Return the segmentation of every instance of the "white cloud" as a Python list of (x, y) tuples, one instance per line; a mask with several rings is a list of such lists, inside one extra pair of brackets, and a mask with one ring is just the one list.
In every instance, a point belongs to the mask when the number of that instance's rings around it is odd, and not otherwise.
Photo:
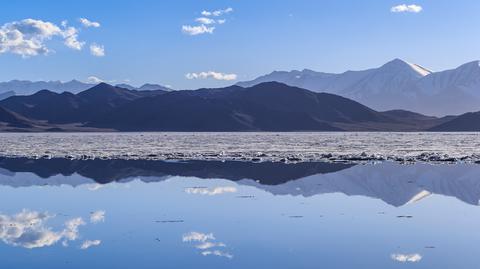
[[(107, 80), (100, 78), (96, 76), (89, 76), (86, 80), (85, 82), (91, 84), (98, 84), (103, 82), (106, 83), (114, 83), (117, 81), (115, 80)], [(95, 191), (106, 186), (99, 184), (92, 184), (88, 186), (88, 189), (92, 191)]]
[(215, 238), (212, 233), (207, 234), (198, 232), (191, 232), (187, 234), (185, 234), (183, 235), (182, 240), (184, 242), (190, 242), (194, 241), (199, 242), (204, 242), (208, 240), (215, 240)]
[(212, 78), (218, 80), (227, 80), (225, 81), (235, 80), (237, 79), (237, 75), (235, 74), (229, 74), (211, 71), (207, 71), (209, 72), (192, 73), (188, 73), (184, 76), (188, 79), (203, 79)]
[(90, 221), (91, 223), (95, 223), (104, 222), (105, 220), (105, 213), (107, 213), (103, 210), (97, 210), (99, 211), (92, 212), (90, 215)]
[(55, 36), (62, 36), (62, 31), (59, 27), (52, 23), (39, 20), (30, 19), (26, 19), (21, 21), (16, 21), (4, 24), (0, 29), (0, 53), (10, 52), (25, 57), (48, 53), (49, 51), (44, 42)]
[(212, 250), (214, 251), (206, 250), (208, 251), (203, 251), (201, 254), (204, 256), (212, 255), (221, 257), (225, 257), (229, 259), (232, 259), (233, 257), (233, 255), (227, 252), (225, 252), (218, 250)]
[(80, 18), (79, 20), (83, 26), (89, 28), (87, 27), (92, 27), (97, 28), (101, 26), (99, 22), (94, 22), (89, 20), (85, 18)]
[(62, 34), (65, 40), (64, 39), (64, 44), (71, 49), (80, 50), (82, 49), (85, 43), (78, 40), (78, 31), (76, 28), (72, 27), (67, 27), (63, 32), (63, 34)]
[(200, 13), (204, 16), (220, 16), (226, 14), (227, 14), (233, 11), (233, 8), (229, 7), (227, 8), (222, 10), (208, 11), (205, 10)]
[(205, 17), (198, 17), (200, 18), (196, 18), (195, 21), (199, 22), (199, 23), (208, 25), (209, 24), (213, 24), (217, 22), (213, 19)]
[(392, 254), (391, 257), (393, 260), (404, 263), (407, 262), (419, 262), (422, 258), (423, 257), (419, 254), (415, 254), (417, 253), (413, 254)]
[(223, 243), (219, 242), (220, 243), (210, 242), (204, 242), (204, 243), (197, 245), (196, 246), (197, 249), (199, 249), (203, 250), (212, 248), (217, 247), (225, 247), (227, 246)]
[(186, 187), (185, 192), (191, 194), (210, 195), (210, 196), (222, 194), (227, 193), (233, 193), (237, 192), (237, 189), (235, 187), (231, 187), (227, 186), (225, 187), (205, 188), (187, 188)]
[(90, 45), (90, 53), (94, 56), (98, 57), (102, 57), (105, 56), (105, 50), (103, 45), (98, 45), (94, 43)]
[(10, 53), (19, 55), (23, 57), (28, 57), (40, 55), (45, 55), (52, 51), (47, 47), (47, 41), (51, 40), (56, 37), (63, 39), (64, 46), (76, 50), (81, 50), (86, 43), (78, 39), (79, 29), (69, 26), (66, 20), (62, 21), (60, 26), (50, 22), (29, 18), (23, 20), (6, 23), (0, 27), (0, 53)]
[(198, 35), (208, 33), (213, 34), (215, 27), (211, 26), (207, 26), (218, 23), (220, 25), (225, 23), (226, 21), (224, 18), (220, 19), (208, 18), (212, 16), (216, 17), (224, 15), (229, 13), (233, 11), (233, 8), (228, 8), (219, 10), (211, 11), (207, 11), (205, 10), (201, 12), (202, 17), (197, 18), (194, 20), (200, 24), (198, 25), (182, 25), (182, 32), (189, 35)]
[(391, 8), (391, 12), (398, 13), (405, 12), (418, 13), (422, 11), (423, 9), (421, 6), (413, 4), (409, 5), (403, 4), (399, 5), (398, 5)]
[(27, 248), (29, 249), (50, 246), (55, 244), (61, 240), (70, 241), (76, 240), (79, 235), (78, 227), (85, 224), (81, 218), (72, 219), (66, 222), (64, 230), (58, 231), (54, 231), (45, 225), (47, 221), (54, 216), (47, 213), (42, 213), (34, 211), (23, 210), (22, 212), (11, 216), (7, 215), (0, 215), (0, 240), (9, 245)]
[(189, 35), (198, 35), (208, 33), (212, 34), (215, 29), (215, 27), (207, 27), (206, 25), (202, 24), (197, 26), (185, 25), (182, 26), (182, 32)]
[(101, 244), (101, 240), (87, 240), (83, 242), (80, 248), (83, 250), (87, 249), (93, 246), (97, 246)]
[[(96, 84), (104, 82), (105, 81), (95, 76), (89, 76), (87, 79), (87, 83)], [(97, 187), (99, 188), (102, 186), (99, 184), (97, 184), (101, 186)]]

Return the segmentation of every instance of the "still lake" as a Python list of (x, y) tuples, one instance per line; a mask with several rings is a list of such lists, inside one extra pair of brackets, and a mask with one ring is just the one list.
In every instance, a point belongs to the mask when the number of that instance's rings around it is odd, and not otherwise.
[[(202, 158), (183, 160), (165, 160), (133, 157), (148, 153), (148, 147), (141, 144), (131, 145), (121, 140), (129, 158), (57, 157), (66, 149), (50, 142), (47, 149), (41, 151), (42, 134), (5, 134), (15, 144), (13, 137), (38, 136), (30, 142), (37, 151), (37, 155), (12, 154), (13, 149), (25, 146), (27, 141), (1, 148), (0, 163), (0, 190), (2, 204), (0, 208), (0, 258), (4, 268), (384, 268), (476, 268), (478, 264), (480, 233), (478, 226), (480, 222), (480, 166), (470, 160), (438, 162), (352, 161), (249, 161)], [(79, 151), (98, 152), (106, 145), (116, 145), (112, 150), (119, 154), (121, 145), (112, 141), (93, 148), (89, 143), (77, 141)], [(65, 144), (74, 143), (68, 134), (53, 134)], [(123, 134), (138, 142), (139, 134)], [(472, 156), (475, 152), (463, 151), (464, 156)], [(475, 140), (476, 134), (462, 134)], [(159, 156), (157, 144), (156, 152), (148, 154)], [(68, 156), (78, 156), (72, 151)]]

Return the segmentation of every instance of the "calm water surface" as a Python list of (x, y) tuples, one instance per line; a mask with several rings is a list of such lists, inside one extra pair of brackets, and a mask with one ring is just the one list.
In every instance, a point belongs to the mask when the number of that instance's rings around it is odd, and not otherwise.
[(478, 264), (480, 235), (480, 213), (478, 205), (480, 197), (480, 166), (472, 164), (442, 165), (419, 164), (403, 165), (388, 162), (364, 165), (316, 163), (289, 164), (277, 163), (216, 162), (209, 161), (181, 162), (107, 160), (71, 161), (61, 159), (41, 160), (1, 158), (0, 163), (0, 189), (2, 204), (0, 208), (0, 256), (3, 268), (476, 268)]

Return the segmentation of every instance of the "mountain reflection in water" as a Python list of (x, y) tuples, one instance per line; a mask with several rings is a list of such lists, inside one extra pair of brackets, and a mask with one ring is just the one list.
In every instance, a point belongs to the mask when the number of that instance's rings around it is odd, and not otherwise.
[[(300, 195), (306, 197), (330, 193), (341, 193), (351, 196), (357, 195), (380, 199), (386, 203), (397, 207), (420, 200), (433, 194), (455, 197), (468, 204), (478, 205), (480, 198), (480, 166), (473, 164), (435, 165), (420, 163), (405, 165), (388, 162), (358, 165), (343, 163), (310, 162), (296, 163), (266, 162), (258, 163), (234, 161), (227, 162), (215, 161), (198, 161), (180, 162), (137, 160), (99, 160), (36, 159), (20, 158), (0, 158), (0, 185), (22, 187), (41, 185), (69, 185), (76, 186), (93, 183), (106, 184), (113, 182), (127, 182), (137, 179), (147, 182), (159, 182), (175, 176), (192, 177), (203, 179), (214, 178), (224, 179), (261, 189), (276, 195)], [(17, 177), (15, 173), (32, 173), (37, 177)], [(67, 178), (76, 174), (81, 176), (72, 180)], [(198, 190), (189, 190), (189, 192), (201, 192)]]

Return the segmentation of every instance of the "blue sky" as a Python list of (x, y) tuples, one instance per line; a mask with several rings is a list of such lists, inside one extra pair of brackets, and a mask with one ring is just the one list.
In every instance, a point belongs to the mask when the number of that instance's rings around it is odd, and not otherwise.
[[(452, 1), (446, 0), (402, 1), (379, 0), (363, 1), (343, 0), (313, 1), (237, 1), (125, 1), (54, 1), (5, 1), (0, 11), (0, 32), (5, 30), (9, 23), (30, 19), (49, 22), (62, 29), (60, 33), (42, 41), (49, 53), (27, 56), (12, 52), (12, 46), (2, 52), (2, 42), (0, 37), (0, 81), (15, 79), (44, 80), (85, 80), (91, 76), (116, 83), (128, 82), (137, 85), (147, 82), (169, 85), (177, 89), (222, 86), (249, 79), (276, 70), (309, 69), (328, 72), (338, 72), (376, 67), (394, 58), (400, 58), (436, 70), (448, 69), (480, 58), (480, 2), (467, 0)], [(182, 31), (183, 25), (200, 26), (195, 18), (206, 17), (218, 22), (204, 27), (215, 27), (212, 33), (190, 35)], [(78, 31), (77, 42), (85, 42), (81, 50), (64, 45), (66, 35), (61, 24), (64, 20)], [(200, 73), (209, 71), (236, 76), (236, 80), (219, 80), (211, 77), (203, 78)], [(403, 4), (423, 7), (420, 12), (392, 12), (391, 8)], [(91, 55), (90, 48), (92, 44), (104, 47), (105, 54), (102, 58)], [(234, 9), (218, 17), (201, 15), (202, 11), (224, 10), (228, 8)], [(99, 23), (101, 27), (85, 27), (79, 22), (80, 17)], [(218, 19), (224, 19), (225, 23), (219, 24)]]

